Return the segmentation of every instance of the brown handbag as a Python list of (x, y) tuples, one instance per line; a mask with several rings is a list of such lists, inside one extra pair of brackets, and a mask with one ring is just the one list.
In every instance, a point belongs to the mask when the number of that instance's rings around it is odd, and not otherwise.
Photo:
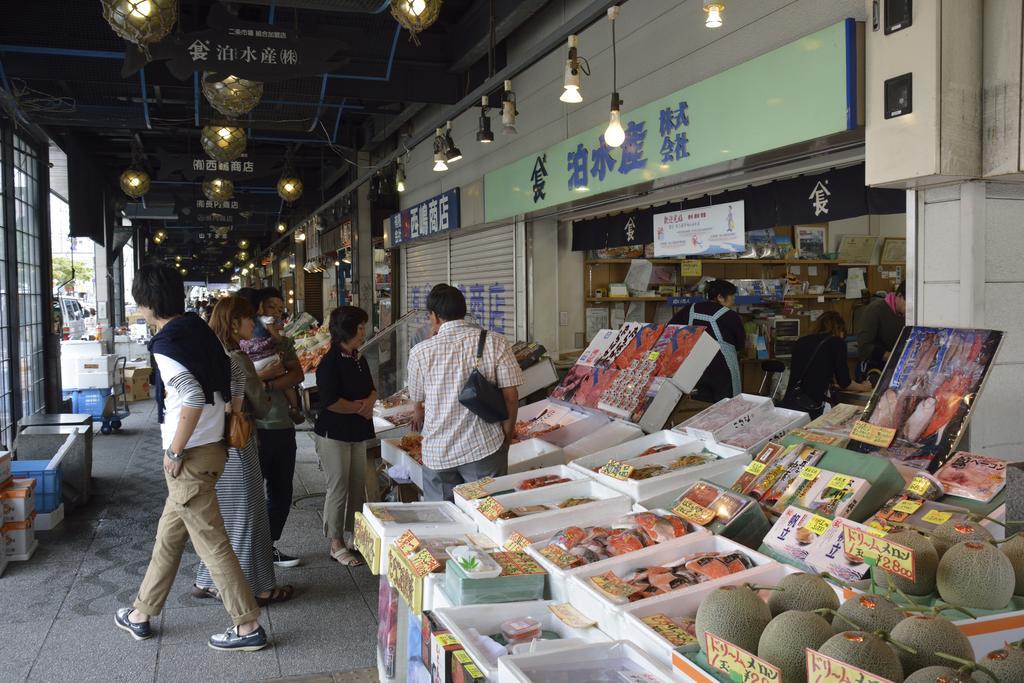
[(248, 416), (243, 412), (229, 412), (226, 416), (226, 440), (229, 448), (242, 449), (248, 444), (252, 436), (252, 423)]

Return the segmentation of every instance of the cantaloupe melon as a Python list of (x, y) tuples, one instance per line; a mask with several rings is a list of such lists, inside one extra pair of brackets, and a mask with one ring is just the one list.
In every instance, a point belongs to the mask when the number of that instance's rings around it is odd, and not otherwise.
[(701, 650), (706, 654), (707, 648), (704, 634), (709, 631), (719, 637), (752, 653), (757, 650), (761, 634), (772, 618), (770, 609), (757, 593), (746, 586), (724, 586), (713, 591), (705, 598), (697, 610), (695, 628)]
[(965, 683), (965, 679), (954, 669), (946, 666), (930, 666), (913, 673), (905, 679), (904, 683)]
[[(905, 616), (893, 602), (884, 597), (874, 594), (855, 595), (845, 601), (838, 610), (838, 614), (857, 625), (859, 629), (872, 633), (879, 631), (889, 633)], [(832, 623), (837, 632), (852, 629), (847, 622), (837, 618)]]
[(993, 610), (1004, 609), (1011, 601), (1015, 585), (1014, 569), (1009, 558), (994, 545), (987, 542), (968, 541), (954, 545), (944, 554), (939, 564), (936, 582), (940, 597), (947, 602), (961, 607)]
[(969, 521), (951, 519), (936, 527), (929, 535), (940, 559), (949, 548), (958, 543), (966, 541), (983, 541), (992, 539), (992, 535), (987, 529), (980, 525)]
[(936, 616), (924, 614), (909, 616), (894, 627), (891, 632), (892, 640), (916, 650), (916, 655), (897, 648), (896, 650), (906, 672), (912, 673), (929, 666), (947, 666), (949, 662), (934, 653), (941, 652), (972, 662), (974, 657), (973, 649), (966, 635), (949, 620)]
[(1001, 550), (1010, 560), (1015, 572), (1015, 582), (1014, 595), (1024, 595), (1024, 532), (1016, 534), (1011, 538), (999, 546)]
[[(978, 664), (995, 674), (999, 683), (1024, 683), (1024, 650), (1016, 647), (1007, 647), (1003, 649), (992, 651), (978, 661)], [(993, 683), (991, 677), (980, 671), (976, 671), (971, 678), (979, 683)]]
[(832, 637), (822, 645), (818, 652), (894, 682), (901, 683), (904, 679), (903, 668), (899, 658), (888, 644), (872, 634), (860, 631), (846, 631)]
[[(768, 605), (773, 616), (777, 616), (785, 612), (793, 610), (800, 611), (812, 611), (824, 608), (837, 610), (839, 606), (839, 600), (835, 591), (829, 583), (822, 577), (814, 574), (794, 573), (784, 577), (777, 586), (778, 590), (772, 591), (768, 600)], [(827, 622), (832, 622), (832, 614), (824, 616)]]
[(782, 613), (772, 619), (761, 635), (756, 654), (766, 661), (778, 667), (782, 673), (782, 683), (804, 683), (806, 679), (806, 656), (803, 648), (809, 647), (816, 650), (833, 635), (828, 622), (821, 616), (812, 612), (792, 610)]
[(935, 591), (936, 581), (936, 574), (939, 558), (932, 542), (928, 537), (916, 531), (908, 530), (899, 532), (888, 534), (885, 539), (911, 548), (914, 552), (914, 568), (915, 580), (912, 581), (881, 569), (878, 565), (872, 566), (872, 576), (875, 582), (883, 589), (887, 589), (891, 586), (911, 595), (919, 596), (928, 595)]

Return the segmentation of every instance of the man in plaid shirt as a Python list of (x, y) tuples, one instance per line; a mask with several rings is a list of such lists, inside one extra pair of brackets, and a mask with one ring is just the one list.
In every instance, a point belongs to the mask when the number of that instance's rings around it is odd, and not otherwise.
[(426, 303), (434, 336), (412, 347), (408, 362), (408, 387), (415, 411), (412, 427), (423, 433), (424, 499), (429, 501), (452, 500), (454, 487), (462, 483), (506, 474), (508, 450), (516, 422), (519, 396), (517, 388), (523, 381), (522, 372), (504, 336), (488, 333), (479, 367), (481, 373), (500, 388), (507, 408), (508, 419), (500, 423), (487, 423), (460, 404), (458, 396), (475, 366), (480, 328), (464, 320), (467, 311), (465, 298), (459, 290), (448, 285), (437, 285), (431, 292)]

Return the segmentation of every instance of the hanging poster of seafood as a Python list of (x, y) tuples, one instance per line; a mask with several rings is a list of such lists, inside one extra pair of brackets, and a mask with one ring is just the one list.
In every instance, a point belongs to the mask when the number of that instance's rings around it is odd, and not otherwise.
[(875, 426), (897, 429), (890, 447), (882, 448), (851, 440), (849, 449), (863, 452), (874, 452), (909, 466), (934, 472), (955, 452), (1003, 337), (1001, 331), (906, 326), (901, 334), (864, 412), (863, 420)]

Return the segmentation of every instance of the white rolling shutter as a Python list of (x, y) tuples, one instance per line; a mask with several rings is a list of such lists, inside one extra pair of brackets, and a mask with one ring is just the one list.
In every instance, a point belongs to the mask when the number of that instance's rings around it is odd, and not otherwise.
[(431, 288), (437, 284), (449, 282), (449, 242), (446, 238), (440, 240), (411, 244), (403, 249), (402, 258), (402, 287), (403, 291), (402, 310), (403, 314), (416, 309), (425, 309), (426, 300)]
[(466, 297), (469, 314), (491, 331), (503, 334), (514, 341), (516, 337), (516, 243), (514, 226), (507, 225), (464, 235), (455, 234), (451, 238), (451, 283), (462, 290)]

